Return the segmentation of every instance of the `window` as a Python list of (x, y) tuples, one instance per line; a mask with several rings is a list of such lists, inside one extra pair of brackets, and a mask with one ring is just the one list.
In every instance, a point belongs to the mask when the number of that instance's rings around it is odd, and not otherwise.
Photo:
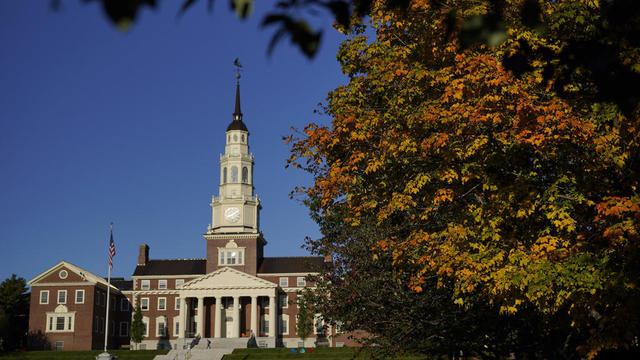
[(158, 305), (157, 309), (160, 310), (166, 310), (166, 299), (165, 297), (162, 297), (158, 298)]
[(65, 317), (61, 316), (57, 316), (56, 319), (56, 324), (55, 329), (56, 331), (60, 331), (65, 330)]
[(238, 170), (237, 166), (232, 166), (231, 169), (231, 183), (238, 183)]
[(219, 248), (219, 265), (244, 265), (244, 247), (238, 247), (234, 240), (230, 240), (224, 248)]
[(297, 277), (297, 285), (298, 287), (302, 287), (306, 286), (306, 282), (305, 277)]
[(241, 135), (241, 142), (244, 143), (245, 141), (245, 135), (243, 135), (245, 134)]
[(58, 304), (66, 304), (66, 299), (67, 291), (65, 290), (58, 290)]
[(40, 293), (40, 304), (48, 304), (49, 302), (49, 290), (41, 290)]
[(225, 166), (223, 169), (223, 178), (222, 183), (225, 184), (227, 183), (227, 169)]
[(179, 335), (180, 328), (179, 325), (179, 316), (175, 316), (173, 321), (174, 325), (174, 336), (178, 337)]
[(149, 299), (147, 298), (141, 298), (141, 310), (144, 311), (149, 310)]
[(176, 310), (180, 310), (180, 299), (181, 298), (177, 297), (175, 299), (175, 304), (174, 309)]
[(55, 349), (56, 351), (60, 351), (64, 350), (64, 341), (56, 341), (55, 344)]
[(145, 316), (144, 316), (142, 321), (143, 321), (144, 332), (144, 336), (147, 337), (149, 336), (149, 331), (148, 333), (149, 325), (149, 318)]
[(75, 293), (75, 303), (78, 304), (83, 304), (84, 302), (84, 297), (85, 291), (83, 290), (76, 290)]
[(288, 335), (289, 323), (289, 315), (287, 314), (283, 314), (279, 316), (279, 328), (278, 330), (281, 335)]
[(167, 280), (158, 280), (158, 289), (167, 289)]
[(175, 287), (177, 288), (183, 285), (184, 283), (184, 279), (176, 279), (175, 282)]
[(268, 318), (266, 314), (265, 314), (261, 316), (261, 319), (260, 332), (263, 336), (269, 334), (269, 322)]
[(59, 273), (60, 280), (61, 279), (66, 279), (68, 275), (67, 271), (65, 270), (61, 270)]
[(300, 304), (303, 299), (303, 296), (301, 294), (297, 294), (297, 297), (296, 302), (297, 308), (300, 308)]
[(263, 296), (262, 301), (261, 307), (264, 309), (268, 308), (269, 306), (269, 299), (268, 297), (264, 297)]
[(243, 167), (242, 170), (242, 182), (244, 183), (248, 183), (248, 169), (247, 167)]
[(123, 311), (128, 311), (129, 309), (129, 302), (127, 298), (121, 298), (120, 310)]
[(149, 290), (150, 288), (150, 280), (141, 280), (141, 289), (144, 290)]
[(287, 308), (288, 306), (288, 296), (285, 294), (281, 294), (279, 297), (279, 307), (283, 308)]
[(166, 336), (166, 321), (164, 316), (160, 316), (156, 318), (156, 336), (160, 337), (165, 336)]
[(75, 312), (69, 312), (65, 305), (58, 305), (54, 312), (46, 312), (46, 332), (66, 332), (74, 330), (74, 322)]
[(316, 314), (314, 321), (314, 331), (316, 335), (319, 335), (324, 334), (324, 327), (322, 319), (319, 314)]
[(280, 277), (279, 282), (281, 287), (288, 287), (288, 277)]
[(127, 322), (120, 322), (120, 328), (119, 333), (120, 337), (125, 337), (129, 335), (128, 333), (129, 331), (129, 323)]

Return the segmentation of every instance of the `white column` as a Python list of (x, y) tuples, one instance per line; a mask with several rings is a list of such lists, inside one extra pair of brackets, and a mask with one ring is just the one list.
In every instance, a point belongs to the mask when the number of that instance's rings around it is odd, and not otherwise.
[(251, 296), (251, 330), (255, 335), (257, 338), (259, 334), (259, 332), (257, 328), (258, 317), (257, 306), (257, 296)]
[(221, 337), (221, 333), (222, 303), (222, 297), (218, 296), (215, 299), (216, 302), (215, 307), (215, 319), (214, 332), (214, 336), (215, 338), (219, 338)]
[(202, 297), (198, 297), (197, 300), (198, 301), (197, 308), (197, 320), (196, 335), (200, 335), (202, 338), (203, 334), (203, 332), (204, 326), (203, 328), (204, 318), (204, 311), (203, 306), (204, 298)]
[(277, 300), (276, 296), (271, 296), (269, 302), (269, 337), (276, 337), (277, 331), (276, 332), (277, 326), (276, 322), (277, 320), (277, 311), (276, 300)]
[(240, 300), (239, 296), (233, 296), (234, 312), (233, 333), (233, 337), (237, 338), (240, 337)]
[(180, 319), (179, 328), (180, 332), (178, 335), (179, 338), (185, 338), (187, 329), (188, 318), (187, 314), (188, 312), (186, 298), (182, 297), (180, 299)]

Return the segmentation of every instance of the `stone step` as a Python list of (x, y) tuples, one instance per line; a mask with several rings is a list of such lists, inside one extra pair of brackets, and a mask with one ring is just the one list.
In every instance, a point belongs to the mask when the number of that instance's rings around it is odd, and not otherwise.
[(229, 348), (207, 349), (197, 349), (195, 348), (190, 350), (172, 350), (165, 355), (158, 355), (154, 357), (154, 360), (221, 360), (224, 355), (230, 354), (234, 350)]

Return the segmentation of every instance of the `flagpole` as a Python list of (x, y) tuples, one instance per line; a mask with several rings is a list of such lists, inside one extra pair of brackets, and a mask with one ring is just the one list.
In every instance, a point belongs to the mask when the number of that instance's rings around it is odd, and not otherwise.
[[(106, 300), (105, 332), (104, 345), (104, 352), (107, 352), (108, 328), (109, 322), (109, 317), (110, 295), (110, 271), (112, 266), (111, 263), (111, 259), (108, 263), (108, 282)], [(110, 224), (111, 240), (110, 238), (111, 242), (113, 238), (113, 222), (111, 222)]]

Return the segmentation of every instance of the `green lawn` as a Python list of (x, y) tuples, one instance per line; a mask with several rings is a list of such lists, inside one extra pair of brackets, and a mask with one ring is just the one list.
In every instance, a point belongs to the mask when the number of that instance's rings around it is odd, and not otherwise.
[[(17, 352), (0, 355), (0, 359), (33, 360), (94, 360), (97, 355), (103, 352), (102, 350), (95, 350), (91, 351), (39, 351)], [(140, 350), (136, 351), (122, 350), (109, 350), (110, 353), (117, 356), (119, 360), (152, 360), (156, 355), (165, 354), (170, 350)]]
[[(226, 355), (222, 360), (259, 360), (282, 359), (335, 359), (333, 360), (350, 359), (365, 360), (370, 358), (364, 349), (363, 354), (357, 355), (358, 348), (324, 348), (314, 349), (312, 353), (307, 352), (303, 353), (298, 352), (301, 349), (296, 349), (296, 353), (292, 353), (290, 348), (271, 348), (269, 349), (235, 349), (232, 354)], [(427, 358), (420, 356), (399, 356), (392, 359), (411, 360), (422, 360)], [(308, 351), (310, 349), (304, 349)]]

